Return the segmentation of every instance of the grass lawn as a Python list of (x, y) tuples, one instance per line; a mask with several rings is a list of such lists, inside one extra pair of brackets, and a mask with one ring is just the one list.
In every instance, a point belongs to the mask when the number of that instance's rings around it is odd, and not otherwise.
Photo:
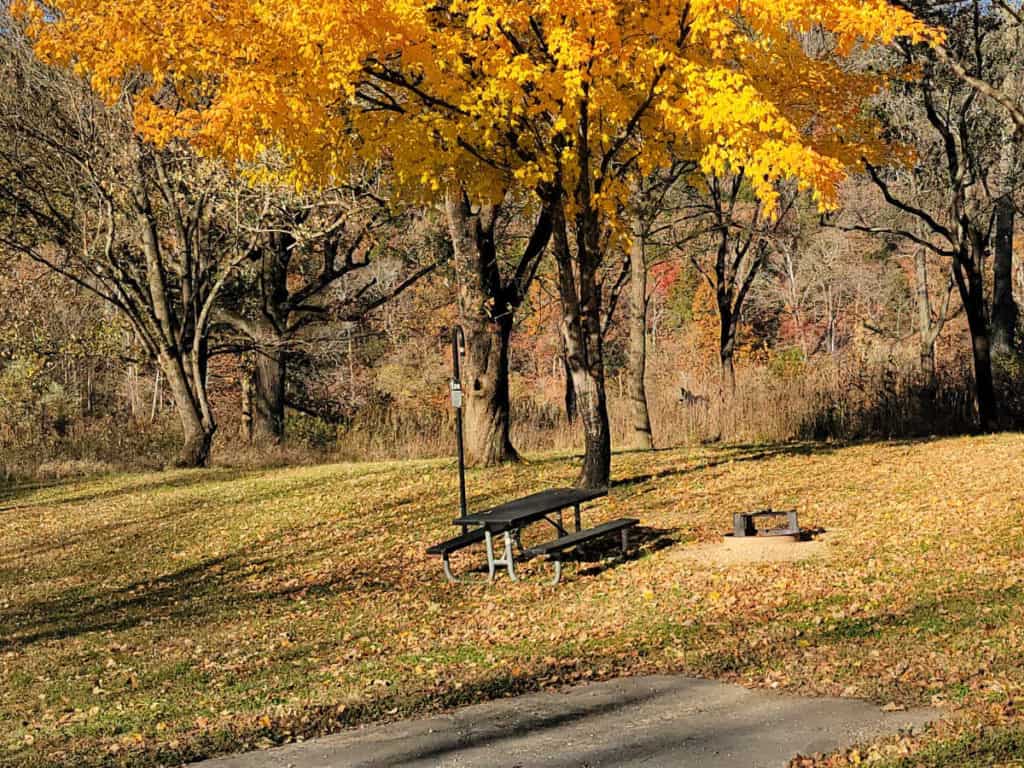
[[(424, 547), (455, 532), (457, 482), (450, 460), (251, 471), (217, 470), (113, 477), (0, 494), (0, 766), (155, 766), (303, 738), (371, 720), (392, 719), (538, 688), (623, 674), (680, 672), (805, 694), (862, 697), (897, 706), (934, 702), (949, 709), (953, 720), (929, 736), (875, 746), (894, 765), (1013, 765), (1024, 757), (1024, 618), (1024, 435), (999, 436), (839, 447), (795, 444), (617, 454), (611, 496), (585, 509), (586, 524), (624, 515), (640, 517), (645, 525), (641, 555), (626, 562), (591, 562), (568, 568), (565, 582), (552, 588), (537, 567), (526, 582), (450, 587)], [(804, 562), (721, 567), (679, 556), (692, 544), (712, 540), (730, 527), (730, 512), (768, 505), (799, 508), (803, 525), (829, 529), (828, 556)], [(579, 465), (567, 456), (540, 456), (521, 466), (469, 473), (473, 507), (573, 481)]]

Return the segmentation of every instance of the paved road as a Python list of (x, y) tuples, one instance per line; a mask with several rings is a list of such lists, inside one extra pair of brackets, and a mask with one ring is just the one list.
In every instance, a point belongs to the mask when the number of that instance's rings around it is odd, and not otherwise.
[(887, 713), (872, 704), (850, 699), (811, 699), (757, 692), (717, 682), (674, 677), (628, 678), (583, 686), (557, 693), (540, 693), (468, 707), (444, 716), (364, 728), (300, 744), (200, 763), (201, 768), (367, 768), (386, 767), (507, 768), (541, 766), (556, 768), (651, 767), (749, 768), (784, 766), (795, 755), (830, 751), (910, 726), (919, 727), (940, 716), (934, 709)]

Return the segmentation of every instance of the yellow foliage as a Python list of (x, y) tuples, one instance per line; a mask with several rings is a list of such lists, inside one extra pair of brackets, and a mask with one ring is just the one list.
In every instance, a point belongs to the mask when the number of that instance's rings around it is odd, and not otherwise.
[[(231, 161), (257, 165), (270, 149), (286, 158), (292, 181), (300, 186), (324, 184), (347, 173), (353, 163), (388, 159), (406, 196), (432, 199), (456, 180), (478, 199), (496, 199), (513, 184), (528, 189), (561, 188), (571, 209), (585, 187), (588, 201), (611, 221), (628, 192), (631, 174), (645, 174), (685, 154), (711, 173), (744, 167), (757, 195), (772, 207), (778, 180), (795, 179), (826, 209), (833, 206), (846, 169), (866, 156), (878, 159), (886, 152), (862, 103), (884, 83), (883, 75), (858, 73), (843, 61), (857, 46), (892, 42), (897, 36), (936, 42), (941, 34), (884, 0), (647, 0), (446, 0), (175, 0), (50, 0), (45, 11), (33, 0), (16, 0), (16, 12), (29, 16), (40, 56), (85, 72), (105, 98), (118, 99), (131, 82), (139, 131), (157, 143), (184, 136), (204, 151)], [(813, 31), (831, 43), (825, 53), (809, 55), (805, 39)]]

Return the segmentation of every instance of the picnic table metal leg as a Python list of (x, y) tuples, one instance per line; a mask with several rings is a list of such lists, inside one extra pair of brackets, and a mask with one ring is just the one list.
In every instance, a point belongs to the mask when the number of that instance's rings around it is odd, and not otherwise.
[(551, 558), (553, 563), (554, 573), (553, 579), (551, 582), (552, 586), (559, 584), (562, 574), (562, 562), (561, 555), (559, 554)]
[(490, 530), (485, 530), (485, 537), (488, 565), (488, 574), (489, 581), (493, 582), (496, 575), (496, 564), (493, 547), (493, 538)]
[(581, 523), (581, 512), (580, 505), (576, 504), (574, 507), (574, 514), (575, 528), (576, 532), (580, 532), (582, 530)]
[(513, 531), (506, 531), (502, 534), (504, 551), (502, 557), (496, 557), (494, 551), (494, 539), (492, 534), (489, 530), (484, 532), (487, 549), (489, 580), (494, 582), (498, 566), (505, 566), (512, 581), (518, 581), (514, 566)]
[(510, 579), (514, 582), (518, 580), (514, 567), (514, 556), (512, 540), (512, 534), (507, 530), (504, 535), (505, 541), (505, 550), (504, 559)]
[(449, 555), (445, 554), (443, 557), (443, 567), (444, 573), (449, 583), (456, 583), (458, 581), (452, 572), (450, 562)]
[(522, 534), (522, 529), (516, 528), (513, 532), (513, 538), (517, 549), (518, 549), (521, 554), (524, 550), (524, 548), (521, 540)]
[(624, 528), (621, 532), (621, 536), (622, 554), (625, 556), (628, 552), (628, 528)]

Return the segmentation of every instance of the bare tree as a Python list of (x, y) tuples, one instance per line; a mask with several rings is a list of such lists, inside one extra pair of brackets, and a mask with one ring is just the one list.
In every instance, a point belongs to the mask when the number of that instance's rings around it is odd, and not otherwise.
[[(1002, 108), (1014, 127), (1015, 140), (1019, 142), (1024, 132), (1024, 105), (1022, 98), (1020, 77), (1021, 65), (1019, 56), (1021, 31), (1024, 27), (1024, 4), (1019, 0), (997, 0), (990, 4), (971, 1), (972, 10), (979, 19), (983, 9), (988, 13), (994, 13), (1001, 17), (1002, 27), (1008, 31), (1010, 43), (1007, 49), (1012, 58), (1008, 62), (1014, 71), (1001, 85), (984, 78), (982, 73), (973, 70), (960, 59), (956, 51), (944, 46), (936, 49), (936, 57), (967, 85)], [(911, 0), (900, 4), (926, 16), (947, 11), (951, 6), (962, 7), (968, 4), (960, 0)]]
[(634, 220), (630, 255), (630, 305), (629, 328), (629, 392), (635, 448), (642, 450), (651, 450), (654, 446), (647, 394), (646, 380), (647, 360), (648, 310), (650, 299), (648, 292), (648, 254), (649, 228), (639, 217)]
[[(969, 326), (975, 375), (975, 391), (981, 429), (996, 430), (999, 420), (992, 362), (994, 336), (999, 336), (1003, 346), (1011, 342), (1016, 310), (1012, 295), (1012, 238), (1005, 235), (1009, 220), (1005, 204), (1017, 193), (1019, 156), (1007, 165), (1005, 117), (995, 102), (985, 100), (980, 90), (965, 81), (963, 73), (980, 83), (1001, 77), (1010, 58), (1000, 52), (1000, 19), (980, 0), (951, 3), (920, 3), (920, 11), (951, 29), (948, 47), (940, 53), (904, 46), (905, 61), (922, 67), (921, 79), (898, 85), (880, 107), (894, 137), (914, 146), (920, 155), (915, 169), (879, 169), (865, 162), (866, 172), (885, 200), (904, 220), (892, 225), (854, 224), (855, 229), (899, 237), (949, 260)], [(994, 248), (996, 252), (992, 305), (987, 288), (986, 269)]]
[[(863, 243), (856, 242), (848, 235), (832, 230), (820, 228), (815, 224), (795, 227), (776, 243), (766, 270), (770, 278), (758, 299), (759, 304), (766, 302), (777, 308), (779, 314), (790, 319), (804, 359), (820, 354), (837, 355), (854, 336), (855, 324), (850, 320), (851, 316), (870, 317), (874, 308), (885, 301), (881, 296), (888, 281), (886, 275), (875, 275), (864, 263)], [(876, 331), (883, 333), (881, 323), (870, 323)]]
[[(620, 278), (629, 280), (629, 347), (628, 358), (629, 392), (634, 444), (639, 450), (653, 449), (653, 439), (646, 382), (649, 313), (651, 298), (648, 288), (648, 275), (652, 267), (669, 256), (677, 217), (682, 215), (680, 208), (680, 189), (685, 187), (687, 175), (695, 170), (694, 163), (678, 162), (671, 167), (634, 183), (628, 216), (631, 223), (630, 249), (626, 261), (628, 273), (624, 270)], [(619, 285), (618, 281), (611, 288), (609, 320), (614, 310)]]
[(1005, 109), (1007, 101), (1011, 106), (1003, 122), (998, 170), (993, 183), (995, 203), (994, 281), (993, 286), (993, 353), (1004, 356), (1015, 352), (1017, 347), (1016, 333), (1018, 320), (1018, 310), (1013, 291), (1014, 236), (1022, 177), (1024, 126), (1024, 90), (1024, 58), (1019, 54), (1024, 47), (1024, 23), (1020, 14), (1020, 2), (1014, 7), (1002, 1), (1000, 7), (1003, 26), (1001, 31), (1000, 50), (1002, 81), (1000, 91)]
[(0, 33), (0, 134), (0, 244), (32, 259), (108, 301), (126, 317), (163, 374), (181, 420), (184, 441), (175, 463), (185, 468), (206, 465), (217, 424), (206, 392), (210, 325), (217, 296), (248, 250), (217, 224), (233, 203), (223, 171), (174, 146), (158, 150), (141, 142), (133, 131), (130, 99), (109, 107), (99, 102), (79, 78), (38, 62), (18, 29), (10, 25)]
[(735, 363), (736, 343), (746, 301), (755, 282), (763, 270), (782, 228), (788, 222), (797, 198), (795, 190), (783, 189), (778, 210), (770, 214), (749, 194), (743, 170), (727, 176), (707, 175), (698, 185), (686, 188), (687, 199), (680, 217), (676, 247), (684, 252), (714, 293), (719, 320), (719, 357), (721, 369), (722, 397), (732, 397), (736, 388)]
[(435, 241), (425, 243), (423, 235), (429, 233), (412, 211), (394, 212), (386, 201), (381, 172), (370, 170), (347, 186), (322, 191), (314, 196), (303, 196), (286, 189), (266, 187), (244, 190), (249, 220), (239, 223), (254, 244), (244, 265), (235, 274), (215, 315), (219, 323), (242, 337), (220, 341), (234, 351), (251, 351), (253, 362), (243, 386), (243, 407), (249, 415), (245, 432), (249, 439), (263, 444), (276, 444), (284, 437), (290, 355), (319, 327), (329, 322), (356, 323), (433, 271), (448, 250)]

